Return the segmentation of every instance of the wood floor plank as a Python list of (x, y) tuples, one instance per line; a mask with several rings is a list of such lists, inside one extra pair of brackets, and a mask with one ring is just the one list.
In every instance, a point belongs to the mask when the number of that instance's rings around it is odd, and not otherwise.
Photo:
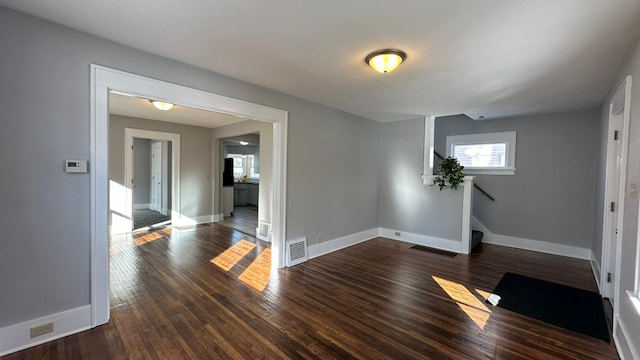
[[(180, 229), (167, 229), (113, 238), (111, 255), (111, 321), (106, 325), (9, 355), (2, 359), (376, 359), (618, 359), (614, 344), (572, 332), (499, 308), (484, 304), (484, 296), (494, 288), (504, 273), (509, 271), (592, 291), (597, 289), (588, 261), (484, 244), (472, 254), (453, 257), (411, 249), (412, 244), (381, 238), (376, 238), (286, 269), (273, 270), (264, 290), (260, 291), (239, 280), (249, 267), (255, 278), (261, 278), (260, 271), (269, 271), (268, 267), (252, 265), (270, 244), (217, 224)], [(227, 271), (211, 263), (213, 259), (243, 240), (257, 245)]]

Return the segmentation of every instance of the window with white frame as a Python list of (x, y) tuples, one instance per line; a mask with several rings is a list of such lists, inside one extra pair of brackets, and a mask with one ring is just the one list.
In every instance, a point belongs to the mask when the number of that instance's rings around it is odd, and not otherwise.
[(464, 167), (464, 173), (467, 175), (514, 175), (516, 170), (515, 165), (516, 139), (516, 131), (502, 132), (462, 135), (447, 136), (446, 141), (446, 148), (447, 156), (455, 157)]
[(238, 179), (244, 177), (245, 173), (248, 178), (252, 178), (255, 179), (259, 178), (259, 174), (256, 162), (255, 155), (229, 154), (228, 155), (229, 158), (233, 158), (233, 176)]

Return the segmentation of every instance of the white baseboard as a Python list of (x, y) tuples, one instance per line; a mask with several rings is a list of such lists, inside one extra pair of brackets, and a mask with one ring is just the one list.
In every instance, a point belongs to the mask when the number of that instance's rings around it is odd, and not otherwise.
[(542, 241), (495, 234), (491, 233), (477, 218), (473, 217), (472, 220), (472, 228), (482, 231), (484, 235), (482, 239), (483, 243), (500, 245), (510, 247), (569, 257), (587, 260), (591, 260), (591, 249)]
[[(458, 253), (462, 253), (462, 242), (453, 240), (447, 239), (426, 235), (412, 233), (396, 230), (384, 228), (380, 228), (380, 236), (392, 239), (430, 247)], [(396, 235), (396, 233), (400, 233), (400, 235)]]
[(310, 259), (321, 256), (371, 239), (379, 236), (379, 228), (375, 228), (327, 241), (314, 245), (308, 247), (307, 251), (308, 259)]
[(263, 236), (259, 234), (259, 228), (256, 228), (256, 238), (263, 241), (267, 242), (271, 242), (271, 241), (270, 237), (266, 236)]
[(213, 215), (213, 220), (211, 221), (215, 222), (218, 222), (223, 220), (224, 218), (224, 214), (222, 213), (218, 214)]
[(600, 280), (601, 270), (599, 262), (594, 255), (595, 255), (592, 250), (590, 253), (590, 260), (589, 258), (590, 263), (596, 283), (600, 294), (602, 294), (602, 288), (601, 290)]
[(485, 233), (482, 240), (483, 243), (501, 245), (521, 249), (534, 251), (586, 260), (590, 260), (590, 249), (584, 248), (535, 240), (514, 237), (495, 234), (490, 234), (488, 235)]
[(174, 222), (174, 226), (180, 227), (197, 225), (198, 224), (209, 223), (214, 222), (215, 215), (205, 215), (194, 217), (188, 217), (183, 215), (180, 219), (176, 221), (172, 220)]
[(151, 204), (149, 203), (143, 203), (139, 204), (133, 204), (133, 208), (134, 210), (147, 209), (151, 209)]
[[(0, 329), (0, 356), (2, 356), (60, 338), (86, 330), (91, 328), (91, 305), (81, 307), (31, 320), (21, 323), (5, 327)], [(53, 323), (53, 332), (42, 335), (32, 339), (30, 337), (30, 328), (49, 323)]]
[(630, 354), (632, 359), (633, 360), (640, 360), (640, 353), (636, 346), (634, 339), (629, 332), (625, 324), (623, 318), (616, 314), (616, 322), (614, 322), (618, 327), (621, 331), (615, 331), (615, 328), (613, 333), (614, 343), (616, 347), (618, 354), (622, 360), (626, 360), (626, 354)]

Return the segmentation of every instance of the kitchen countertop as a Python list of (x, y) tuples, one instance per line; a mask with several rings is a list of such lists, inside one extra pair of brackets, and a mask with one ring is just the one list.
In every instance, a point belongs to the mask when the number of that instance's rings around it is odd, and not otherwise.
[(248, 184), (259, 185), (259, 181), (249, 180), (251, 181), (238, 181), (234, 182), (234, 185), (241, 184)]

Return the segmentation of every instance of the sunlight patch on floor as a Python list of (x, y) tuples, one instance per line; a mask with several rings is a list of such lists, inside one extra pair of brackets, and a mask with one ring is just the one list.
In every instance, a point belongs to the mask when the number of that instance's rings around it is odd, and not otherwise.
[[(462, 284), (434, 276), (431, 276), (440, 286), (458, 305), (465, 313), (480, 329), (484, 329), (485, 326), (490, 316), (491, 311), (489, 309), (483, 302)], [(481, 291), (476, 289), (483, 297)]]
[(476, 293), (477, 293), (483, 298), (486, 300), (488, 299), (491, 294), (490, 292), (478, 289), (475, 289)]
[(269, 281), (271, 270), (271, 249), (267, 248), (261, 253), (239, 277), (239, 280), (259, 291), (263, 291)]
[(111, 236), (109, 251), (110, 255), (114, 255), (122, 251), (136, 247), (171, 235), (172, 231), (172, 228), (168, 227), (161, 230), (150, 232), (146, 232), (130, 233)]
[(225, 251), (215, 258), (209, 261), (214, 264), (226, 271), (228, 271), (234, 266), (245, 256), (252, 250), (256, 247), (256, 244), (250, 242), (245, 240), (240, 240), (240, 241)]

